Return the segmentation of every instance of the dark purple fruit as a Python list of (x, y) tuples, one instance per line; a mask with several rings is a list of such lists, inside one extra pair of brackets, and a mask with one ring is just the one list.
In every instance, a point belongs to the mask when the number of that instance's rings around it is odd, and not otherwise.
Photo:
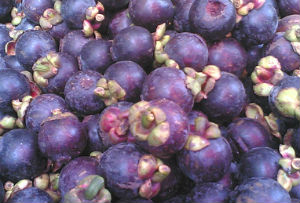
[(129, 118), (128, 120), (129, 113), (129, 109), (132, 105), (134, 103), (124, 102), (118, 102), (118, 103), (111, 105), (106, 108), (101, 112), (99, 121), (98, 125), (99, 129), (98, 134), (99, 132), (99, 137), (105, 148), (106, 149), (113, 145), (123, 142), (129, 141), (128, 140), (130, 135), (129, 126)]
[(135, 199), (125, 200), (120, 200), (115, 203), (153, 203), (153, 201), (140, 198)]
[(18, 192), (11, 198), (6, 202), (9, 203), (21, 203), (19, 202), (26, 203), (54, 203), (54, 201), (46, 191), (45, 193), (45, 191), (35, 187), (29, 187), (31, 188), (27, 188)]
[[(246, 70), (248, 74), (252, 73), (255, 67), (257, 66), (260, 59), (263, 58), (263, 45), (257, 45), (249, 47), (248, 46), (247, 53), (247, 65)], [(252, 82), (251, 85), (252, 87)]]
[(186, 33), (181, 33), (177, 34), (172, 38), (170, 40), (166, 45), (164, 49), (164, 51), (168, 54), (169, 58), (174, 60), (182, 69), (186, 67), (190, 67), (196, 70), (197, 71), (201, 71), (207, 63), (208, 59), (208, 49), (205, 40), (200, 36), (195, 34), (184, 32)]
[(4, 189), (3, 184), (0, 180), (0, 203), (2, 203), (4, 199), (5, 192)]
[(168, 158), (172, 156), (183, 148), (187, 140), (188, 134), (188, 122), (186, 114), (177, 104), (172, 101), (165, 99), (156, 99), (148, 102), (146, 101), (142, 101), (135, 104), (130, 108), (129, 112), (129, 116), (130, 130), (138, 145), (145, 150), (149, 152), (155, 156), (162, 158)]
[(191, 28), (189, 20), (189, 12), (192, 5), (195, 0), (182, 0), (177, 4), (176, 5), (174, 19), (173, 23), (174, 25), (174, 29), (179, 32), (190, 32), (191, 30)]
[(277, 151), (272, 149), (268, 147), (258, 147), (250, 150), (241, 157), (240, 164), (240, 169), (239, 176), (240, 182), (242, 182), (248, 179), (248, 178), (257, 177), (262, 177), (276, 179), (277, 177), (278, 171), (280, 167), (278, 163), (281, 158), (281, 156)]
[(186, 81), (186, 76), (183, 71), (179, 70), (175, 68), (164, 67), (160, 67), (151, 72), (146, 78), (145, 82), (144, 82), (142, 91), (141, 95), (141, 99), (148, 101), (156, 99), (160, 99), (165, 98), (173, 101), (179, 105), (185, 112), (189, 112), (192, 110), (194, 103), (194, 98), (191, 92), (186, 86), (185, 79)]
[(156, 27), (161, 24), (165, 23), (168, 24), (172, 22), (175, 10), (175, 8), (171, 0), (130, 0), (129, 7), (129, 14), (131, 19), (135, 25), (142, 26), (146, 28), (151, 32), (155, 31)]
[(96, 170), (99, 163), (98, 162), (95, 158), (82, 156), (77, 158), (76, 158), (68, 163), (67, 165), (63, 167), (60, 173), (59, 180), (59, 190), (61, 193), (62, 197), (68, 192), (72, 189), (78, 185), (81, 180), (90, 175), (96, 175)]
[(97, 95), (104, 101), (106, 105), (109, 105), (115, 103), (120, 100), (123, 100), (133, 102), (139, 101), (139, 96), (140, 96), (143, 84), (146, 77), (146, 72), (137, 64), (131, 61), (120, 61), (115, 63), (108, 67), (104, 74), (106, 81), (103, 81), (103, 84), (97, 85), (97, 90), (95, 90)]
[(72, 75), (78, 71), (78, 67), (77, 60), (72, 56), (66, 53), (60, 52), (57, 53), (53, 52), (49, 52), (46, 56), (41, 58), (36, 61), (32, 68), (34, 72), (33, 75), (34, 80), (39, 86), (43, 87), (46, 92), (50, 93), (54, 93), (59, 95), (63, 95), (65, 86), (67, 81)]
[(192, 180), (197, 183), (204, 182), (212, 182), (220, 180), (230, 169), (230, 164), (232, 160), (232, 152), (229, 144), (226, 139), (221, 136), (221, 133), (217, 125), (208, 121), (205, 115), (200, 112), (192, 111), (189, 115), (189, 136), (187, 141), (184, 147), (177, 156), (177, 162), (183, 174)]
[(1, 55), (0, 58), (0, 69), (5, 69), (10, 67), (7, 67), (6, 63), (3, 57)]
[(217, 80), (214, 87), (212, 91), (208, 93), (207, 98), (201, 101), (200, 106), (200, 110), (204, 112), (212, 121), (220, 123), (227, 122), (231, 121), (231, 120), (239, 115), (246, 104), (246, 96), (245, 89), (242, 83), (238, 78), (238, 77), (230, 73), (225, 72), (221, 72), (221, 78)]
[(7, 18), (13, 6), (13, 1), (1, 0), (0, 3), (0, 21), (6, 20), (6, 16)]
[(300, 15), (299, 15), (293, 14), (295, 15), (290, 15), (280, 19), (278, 25), (277, 32), (285, 32), (295, 25), (300, 24)]
[(219, 40), (223, 38), (234, 28), (236, 20), (236, 13), (235, 8), (231, 1), (225, 0), (202, 0), (200, 1), (196, 0), (192, 5), (190, 9), (189, 16), (190, 23), (192, 28), (192, 31), (199, 34), (205, 38), (209, 40)]
[(87, 138), (85, 130), (83, 125), (76, 116), (68, 112), (66, 113), (58, 113), (51, 117), (48, 117), (41, 125), (40, 130), (38, 134), (38, 144), (41, 151), (46, 157), (55, 163), (55, 169), (59, 169), (63, 165), (70, 161), (71, 159), (79, 156), (84, 150), (87, 142)]
[(100, 1), (103, 5), (105, 9), (112, 10), (119, 10), (123, 8), (127, 7), (127, 6), (129, 2), (129, 0), (100, 0)]
[(39, 96), (33, 99), (33, 100), (29, 105), (26, 111), (25, 118), (26, 123), (26, 127), (33, 130), (33, 131), (38, 132), (43, 121), (49, 117), (52, 116), (58, 111), (62, 113), (67, 112), (69, 111), (68, 107), (63, 98), (60, 97), (54, 94), (43, 94)]
[(117, 34), (114, 39), (112, 45), (111, 49), (112, 59), (115, 61), (120, 61), (129, 60), (137, 63), (143, 67), (147, 67), (152, 65), (154, 46), (153, 40), (150, 32), (143, 27), (135, 26), (131, 26), (124, 29)]
[(297, 130), (296, 129), (292, 135), (291, 142), (291, 144), (292, 146), (296, 152), (297, 156), (299, 156), (300, 154), (300, 126)]
[(105, 148), (103, 143), (101, 139), (98, 134), (100, 114), (97, 114), (93, 115), (89, 115), (85, 117), (84, 118), (82, 122), (85, 127), (88, 137), (87, 146), (86, 144), (85, 154), (88, 154), (95, 151), (99, 151), (101, 152), (105, 151)]
[(109, 23), (109, 32), (112, 38), (113, 38), (122, 30), (132, 25), (134, 25), (133, 24), (129, 16), (128, 9), (127, 9), (120, 12), (119, 12), (113, 16)]
[(3, 58), (5, 63), (5, 64), (7, 67), (8, 68), (15, 70), (19, 72), (26, 71), (26, 70), (31, 71), (31, 68), (27, 68), (25, 67), (18, 61), (16, 56), (14, 55), (7, 55)]
[(215, 183), (204, 183), (202, 184), (196, 185), (193, 189), (187, 196), (186, 198), (186, 202), (201, 203), (227, 203), (229, 198), (229, 189), (226, 188), (219, 184)]
[(142, 197), (146, 199), (150, 199), (157, 195), (160, 191), (161, 183), (169, 174), (171, 169), (160, 160), (156, 158), (152, 155), (148, 155), (141, 152), (134, 144), (130, 143), (121, 143), (111, 147), (106, 151), (103, 154), (101, 158), (100, 163), (98, 166), (98, 174), (102, 175), (105, 178), (107, 186), (111, 193), (117, 197), (123, 199), (133, 199), (138, 197)]
[(283, 189), (279, 183), (272, 179), (266, 178), (253, 178), (249, 179), (244, 183), (235, 188), (233, 192), (230, 196), (230, 203), (249, 203), (250, 200), (251, 202), (252, 203), (259, 203), (263, 202), (274, 203), (291, 203), (291, 199), (290, 196), (286, 190)]
[(65, 21), (62, 22), (56, 25), (53, 25), (51, 29), (47, 31), (54, 39), (58, 41), (64, 37), (69, 31), (70, 33), (70, 29)]
[(278, 4), (281, 16), (283, 17), (294, 14), (300, 14), (300, 1), (298, 0), (278, 0)]
[(227, 133), (227, 137), (230, 143), (234, 153), (236, 156), (240, 156), (239, 155), (247, 152), (251, 149), (257, 147), (272, 147), (272, 142), (270, 133), (257, 121), (253, 119), (247, 118), (240, 118), (229, 125)]
[(0, 175), (3, 180), (9, 180), (15, 182), (24, 179), (31, 179), (36, 177), (40, 175), (46, 167), (46, 160), (42, 157), (38, 147), (37, 135), (32, 131), (28, 129), (14, 129), (4, 134), (0, 141)]
[[(12, 40), (12, 39), (9, 35), (9, 29), (4, 25), (0, 25), (0, 56), (4, 57), (6, 55), (5, 48), (6, 43)], [(0, 17), (1, 15), (1, 5), (0, 6)], [(0, 3), (1, 4), (1, 1)]]
[(185, 195), (177, 195), (167, 200), (162, 202), (163, 203), (185, 203)]
[(81, 114), (87, 115), (92, 114), (98, 113), (104, 108), (104, 104), (102, 100), (94, 93), (98, 81), (103, 77), (100, 73), (93, 71), (87, 71), (85, 72), (79, 71), (69, 78), (66, 84), (64, 92), (65, 98), (68, 105), (75, 111)]
[(82, 71), (91, 70), (96, 71), (102, 73), (106, 70), (108, 66), (112, 64), (112, 59), (110, 53), (110, 51), (111, 43), (102, 39), (98, 39), (96, 40), (92, 40), (88, 42), (82, 47), (79, 58), (79, 64)]
[(78, 57), (79, 56), (84, 45), (89, 42), (93, 38), (87, 38), (82, 31), (78, 30), (73, 30), (75, 31), (72, 31), (67, 34), (61, 39), (60, 44), (59, 50), (62, 52), (65, 52), (74, 57)]
[(223, 71), (228, 72), (234, 74), (239, 77), (241, 77), (246, 67), (247, 63), (247, 54), (245, 50), (238, 41), (233, 38), (226, 38), (218, 42), (215, 42), (209, 49), (208, 64), (218, 66), (222, 72)]
[(26, 77), (22, 74), (14, 70), (10, 69), (4, 69), (0, 70), (0, 110), (4, 112), (9, 112), (13, 111), (12, 108), (11, 104), (12, 100), (22, 99), (25, 95), (26, 96), (30, 94), (30, 85)]
[(39, 20), (40, 18), (43, 14), (46, 9), (54, 7), (53, 6), (53, 1), (51, 0), (42, 0), (38, 1), (34, 0), (22, 0), (22, 10), (24, 13), (27, 19), (31, 21), (36, 24), (39, 24)]
[(290, 196), (294, 198), (295, 198), (299, 199), (297, 200), (300, 201), (300, 184), (299, 184), (295, 186), (294, 185), (290, 192)]
[(53, 39), (51, 35), (44, 31), (36, 30), (30, 30), (21, 35), (19, 39), (17, 40), (15, 49), (17, 58), (20, 63), (27, 67), (32, 67), (32, 66), (38, 59), (47, 55), (50, 51), (54, 51), (54, 53), (57, 49), (56, 43), (54, 39)]

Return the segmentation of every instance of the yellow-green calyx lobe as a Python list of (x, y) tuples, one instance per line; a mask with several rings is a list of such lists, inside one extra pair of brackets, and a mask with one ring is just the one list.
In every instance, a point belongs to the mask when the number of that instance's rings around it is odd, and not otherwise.
[(299, 120), (300, 120), (300, 89), (297, 89), (293, 87), (289, 87), (291, 88), (282, 89), (278, 94), (275, 100), (275, 105), (279, 112), (283, 115), (290, 118), (295, 118)]

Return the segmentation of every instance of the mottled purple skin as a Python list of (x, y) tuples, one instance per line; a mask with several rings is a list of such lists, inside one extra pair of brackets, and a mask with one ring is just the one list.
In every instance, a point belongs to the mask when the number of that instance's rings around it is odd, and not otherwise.
[(57, 49), (56, 43), (52, 36), (48, 33), (46, 31), (34, 30), (29, 30), (20, 36), (16, 43), (15, 49), (17, 58), (20, 63), (27, 67), (32, 67), (32, 66), (38, 59), (47, 55), (50, 51), (54, 51), (54, 53)]
[(122, 199), (133, 199), (139, 197), (139, 187), (145, 182), (138, 177), (138, 164), (140, 159), (144, 154), (138, 150), (138, 149), (134, 144), (130, 143), (121, 143), (111, 147), (103, 153), (99, 164), (97, 170), (98, 174), (105, 178), (106, 185), (109, 191), (115, 196)]
[(298, 0), (278, 0), (278, 4), (281, 16), (281, 17), (285, 17), (286, 16), (296, 14), (300, 14), (300, 1)]
[(225, 72), (221, 72), (221, 78), (217, 80), (214, 87), (212, 91), (208, 93), (207, 98), (201, 101), (200, 106), (200, 110), (204, 112), (212, 121), (220, 123), (230, 122), (234, 118), (240, 114), (246, 103), (246, 96), (245, 89), (242, 83), (238, 78), (238, 77), (230, 73)]
[(189, 20), (189, 12), (192, 5), (195, 0), (182, 0), (176, 5), (174, 18), (173, 22), (174, 26), (174, 29), (179, 32), (190, 32), (191, 30), (191, 28)]
[(238, 203), (236, 202), (243, 203), (254, 202), (256, 203), (261, 202), (276, 203), (280, 203), (284, 202), (287, 203), (291, 203), (291, 199), (290, 196), (286, 190), (276, 181), (272, 179), (266, 178), (252, 178), (250, 179), (249, 179), (244, 183), (235, 188), (235, 189), (230, 195), (230, 199), (229, 203)]
[(247, 152), (251, 149), (257, 147), (272, 147), (273, 143), (272, 142), (270, 133), (257, 121), (253, 119), (247, 118), (240, 118), (235, 121), (229, 125), (228, 129), (227, 138), (231, 145), (233, 152), (238, 160), (239, 156)]
[(29, 95), (30, 93), (30, 85), (26, 77), (22, 74), (14, 70), (10, 69), (4, 69), (0, 70), (0, 110), (4, 111), (5, 112), (12, 112), (13, 110), (11, 104), (12, 100), (21, 99), (25, 96)]
[(101, 39), (96, 39), (88, 42), (82, 47), (79, 58), (79, 64), (82, 71), (91, 70), (96, 71), (102, 73), (108, 68), (108, 66), (112, 64), (112, 60), (110, 52), (111, 42)]
[(190, 9), (189, 16), (190, 24), (192, 28), (192, 31), (199, 34), (205, 38), (212, 41), (217, 40), (224, 38), (226, 34), (227, 34), (234, 28), (236, 20), (236, 11), (231, 1), (225, 0), (206, 0), (202, 1), (194, 1), (194, 2)]
[(297, 198), (300, 202), (300, 184), (297, 185), (292, 187), (291, 191), (290, 192), (290, 196), (294, 198)]
[(6, 64), (6, 60), (5, 62), (4, 57), (0, 56), (0, 69), (4, 69), (8, 68)]
[(157, 147), (151, 146), (145, 141), (141, 141), (137, 140), (136, 143), (138, 145), (143, 149), (156, 156), (160, 158), (167, 159), (171, 157), (181, 150), (182, 150), (187, 140), (188, 136), (188, 119), (186, 114), (179, 105), (172, 101), (167, 99), (157, 99), (149, 101), (150, 107), (156, 107), (160, 109), (164, 112), (166, 116), (166, 120), (169, 124), (169, 137), (165, 143)]
[(24, 179), (31, 179), (36, 177), (40, 175), (46, 167), (46, 160), (42, 157), (38, 147), (37, 135), (32, 131), (28, 129), (14, 129), (4, 134), (0, 140), (0, 172), (2, 180), (9, 180), (14, 182)]
[(45, 191), (35, 187), (31, 187), (20, 191), (15, 194), (13, 194), (15, 195), (6, 202), (9, 203), (21, 203), (19, 202), (26, 203), (54, 203), (54, 201), (46, 191), (45, 193)]
[(278, 171), (280, 167), (278, 163), (278, 162), (281, 158), (281, 155), (275, 150), (268, 147), (258, 147), (250, 150), (241, 157), (240, 164), (239, 181), (242, 182), (246, 181), (248, 178), (257, 177), (262, 177), (276, 179), (277, 177)]
[(248, 15), (244, 16), (237, 26), (237, 34), (236, 38), (243, 42), (246, 45), (255, 45), (264, 44), (270, 41), (274, 36), (277, 29), (278, 23), (278, 18), (276, 10), (271, 4), (265, 4), (260, 8), (251, 10)]
[(102, 152), (105, 151), (105, 148), (103, 143), (98, 134), (100, 114), (97, 114), (93, 115), (89, 115), (85, 117), (84, 118), (82, 122), (86, 129), (88, 137), (88, 139), (85, 151), (84, 150), (84, 154), (90, 154), (91, 152), (98, 151)]
[(150, 32), (144, 28), (139, 26), (131, 26), (124, 29), (117, 34), (114, 39), (112, 44), (111, 51), (113, 61), (118, 61), (129, 60), (137, 63), (143, 67), (147, 67), (152, 65), (153, 56), (154, 50), (154, 43)]
[(132, 25), (134, 25), (133, 24), (129, 16), (128, 9), (121, 11), (114, 15), (110, 22), (109, 23), (109, 30), (108, 30), (112, 38), (113, 38), (122, 30)]
[(228, 171), (230, 167), (230, 164), (232, 160), (232, 152), (229, 144), (225, 138), (221, 137), (216, 139), (209, 139), (210, 145), (202, 149), (197, 151), (193, 151), (185, 149), (185, 148), (178, 154), (177, 159), (178, 164), (183, 173), (192, 180), (197, 183), (204, 182), (211, 182), (220, 180)]
[(284, 78), (273, 87), (271, 91), (268, 99), (269, 101), (269, 105), (273, 113), (281, 118), (286, 122), (292, 124), (290, 123), (295, 123), (295, 125), (298, 125), (300, 121), (295, 118), (291, 118), (284, 116), (284, 112), (280, 112), (275, 105), (277, 94), (278, 96), (279, 92), (285, 89), (292, 88), (300, 89), (300, 77), (294, 76), (287, 76)]
[(4, 57), (6, 55), (5, 51), (5, 47), (6, 43), (10, 41), (11, 40), (13, 39), (9, 36), (9, 29), (5, 27), (7, 26), (0, 24), (0, 56)]
[(226, 188), (231, 189), (233, 188), (234, 184), (233, 177), (233, 173), (230, 167), (230, 170), (219, 180), (214, 183), (216, 183), (221, 185)]
[(299, 15), (293, 14), (295, 15), (290, 15), (283, 18), (279, 20), (277, 31), (278, 32), (284, 32), (288, 30), (293, 26), (295, 25), (299, 25), (300, 23), (300, 15)]
[(135, 199), (127, 200), (120, 200), (115, 203), (153, 203), (153, 201), (152, 200), (148, 200), (139, 198)]
[(96, 85), (99, 79), (103, 77), (100, 73), (93, 71), (89, 71), (81, 72), (83, 71), (78, 71), (67, 81), (64, 92), (66, 102), (72, 109), (80, 114), (87, 115), (98, 113), (102, 110), (105, 106), (103, 102), (100, 97), (93, 93), (96, 88)]
[(54, 26), (49, 30), (47, 31), (54, 39), (58, 41), (64, 37), (69, 31), (70, 33), (70, 29), (65, 21), (62, 22), (56, 25), (52, 25)]
[(90, 7), (94, 7), (96, 5), (95, 0), (75, 0), (77, 1), (71, 0), (63, 0), (61, 6), (61, 14), (64, 20), (65, 21), (66, 21), (71, 28), (78, 29), (82, 29), (83, 20), (85, 20), (86, 16), (86, 9)]
[(5, 193), (4, 186), (3, 188), (3, 184), (0, 180), (0, 202), (2, 203), (4, 199)]
[(175, 60), (181, 68), (190, 67), (196, 70), (197, 71), (201, 71), (206, 64), (207, 64), (208, 58), (208, 49), (205, 40), (200, 36), (195, 34), (184, 32), (186, 33), (179, 33), (174, 36), (166, 45), (164, 49), (164, 51), (168, 54), (169, 58)]
[(13, 6), (13, 1), (1, 0), (0, 1), (0, 21), (4, 21), (4, 23), (7, 19), (5, 18), (8, 17)]
[(235, 39), (233, 38), (226, 38), (218, 42), (216, 42), (211, 46), (209, 48), (208, 64), (218, 66), (222, 72), (223, 71), (228, 72), (234, 74), (239, 77), (241, 77), (247, 65), (247, 53), (243, 46)]
[(155, 99), (160, 99), (165, 98), (171, 100), (176, 103), (187, 113), (191, 111), (193, 107), (194, 103), (194, 99), (192, 94), (190, 90), (186, 86), (185, 82), (186, 76), (183, 71), (174, 68), (164, 67), (160, 67), (151, 72), (146, 78), (142, 88), (141, 99), (148, 101)]
[(58, 73), (53, 77), (48, 79), (48, 84), (46, 88), (45, 88), (47, 92), (52, 93), (58, 94), (59, 95), (63, 95), (65, 86), (69, 78), (78, 71), (78, 64), (76, 59), (72, 56), (66, 53), (60, 52), (58, 54), (60, 67), (59, 65), (58, 69)]
[[(118, 125), (118, 121), (114, 121), (119, 118), (111, 118), (111, 114), (110, 113), (114, 114), (116, 116), (126, 112), (127, 111), (129, 111), (129, 109), (133, 104), (134, 103), (123, 101), (106, 107), (102, 112), (101, 111), (100, 118), (98, 124), (98, 128), (99, 128), (98, 132), (99, 138), (103, 144), (103, 146), (105, 150), (112, 146), (116, 144), (110, 138), (110, 133), (112, 132), (109, 132), (112, 127), (117, 127)], [(127, 138), (125, 142), (131, 134), (129, 130), (129, 125), (128, 116), (127, 118), (127, 123), (125, 122), (128, 128), (128, 130), (125, 136), (123, 136)], [(121, 126), (124, 127), (126, 126)]]
[(25, 14), (27, 19), (31, 21), (36, 24), (39, 24), (39, 20), (45, 10), (49, 8), (53, 8), (53, 4), (54, 4), (52, 0), (39, 0), (41, 1), (33, 0), (22, 0), (22, 10)]
[(299, 156), (300, 154), (300, 127), (296, 130), (295, 130), (292, 136), (291, 143), (292, 146), (296, 152), (297, 156)]
[(14, 55), (7, 55), (3, 58), (5, 62), (5, 64), (7, 67), (8, 68), (15, 70), (19, 72), (26, 71), (32, 71), (31, 67), (30, 69), (25, 67), (21, 64), (20, 63), (17, 59), (18, 58)]
[(60, 41), (60, 45), (59, 49), (61, 52), (65, 52), (74, 57), (78, 57), (84, 45), (94, 38), (89, 38), (85, 37), (83, 32), (80, 30), (75, 30), (66, 34)]
[(68, 107), (64, 99), (57, 95), (53, 94), (43, 94), (39, 96), (33, 99), (33, 100), (29, 105), (26, 111), (25, 117), (26, 127), (33, 130), (33, 131), (38, 132), (41, 124), (44, 120), (53, 115), (53, 111), (55, 110), (59, 110), (63, 113), (69, 111)]
[(123, 8), (127, 7), (127, 6), (129, 2), (129, 0), (100, 0), (100, 1), (103, 5), (105, 9), (112, 10), (114, 11), (119, 10)]
[(90, 175), (96, 175), (97, 173), (96, 169), (99, 163), (95, 158), (82, 156), (77, 158), (76, 158), (68, 163), (67, 165), (63, 167), (60, 173), (59, 180), (59, 190), (61, 193), (62, 197), (69, 191), (78, 185), (81, 180), (86, 177)]
[(144, 81), (147, 75), (146, 73), (141, 66), (134, 62), (130, 61), (120, 61), (118, 62), (113, 64), (108, 67), (104, 74), (104, 77), (109, 80), (113, 80), (115, 81), (125, 90), (126, 94), (124, 100), (127, 101), (135, 102), (139, 101), (139, 96), (140, 96)]
[(87, 136), (83, 124), (79, 121), (77, 117), (73, 116), (67, 116), (51, 120), (47, 120), (42, 123), (38, 135), (38, 144), (41, 151), (44, 156), (58, 164), (58, 166), (62, 166), (68, 162), (73, 158), (78, 157), (82, 153), (86, 146), (87, 140)]
[(203, 183), (195, 186), (191, 192), (187, 195), (186, 200), (186, 202), (201, 203), (226, 203), (228, 202), (230, 190), (227, 188), (226, 188), (219, 184), (215, 183)]
[(157, 26), (164, 23), (168, 24), (169, 23), (173, 21), (173, 17), (175, 13), (175, 7), (172, 2), (171, 0), (130, 0), (129, 5), (129, 11), (130, 17), (135, 25), (142, 26), (146, 28), (151, 32), (154, 32)]
[[(260, 59), (263, 58), (263, 45), (256, 45), (247, 48), (247, 65), (246, 69), (248, 74), (251, 74), (256, 66), (257, 66)], [(253, 84), (250, 85), (253, 86)]]
[(300, 55), (299, 55), (295, 52), (294, 51), (292, 46), (290, 42), (284, 37), (284, 33), (277, 33), (270, 43), (267, 44), (264, 50), (264, 55), (267, 56), (271, 55), (277, 58), (282, 66), (282, 70), (289, 73), (296, 69), (298, 69), (300, 65)]
[(163, 203), (185, 203), (185, 195), (178, 195), (176, 196), (175, 196), (167, 200), (162, 202)]

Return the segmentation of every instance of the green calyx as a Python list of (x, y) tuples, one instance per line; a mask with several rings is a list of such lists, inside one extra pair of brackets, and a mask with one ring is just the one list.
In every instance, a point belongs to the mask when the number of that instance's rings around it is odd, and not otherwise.
[(289, 87), (291, 88), (282, 89), (278, 94), (275, 100), (275, 105), (277, 109), (281, 114), (282, 115), (290, 118), (294, 118), (298, 120), (300, 120), (300, 90), (293, 87)]
[(102, 78), (97, 82), (97, 86), (95, 90), (94, 91), (95, 94), (101, 98), (106, 105), (107, 106), (114, 104), (125, 99), (126, 93), (126, 91), (114, 80), (108, 80), (104, 78)]
[(140, 179), (145, 180), (145, 181), (141, 186), (139, 190), (139, 193), (141, 197), (148, 199), (150, 199), (157, 195), (160, 189), (160, 183), (166, 178), (167, 178), (171, 171), (171, 169), (160, 160), (161, 159), (156, 158), (152, 155), (145, 155), (140, 158), (138, 165), (138, 175)]
[[(17, 114), (18, 118), (15, 120), (15, 124), (20, 128), (24, 128), (24, 119), (26, 111), (33, 98), (31, 97), (33, 96), (25, 96), (21, 101), (19, 100), (13, 100), (12, 102), (12, 106), (14, 110)], [(11, 122), (12, 122), (11, 118), (10, 121)]]
[(86, 12), (85, 20), (83, 20), (83, 30), (82, 30), (86, 37), (90, 37), (97, 32), (97, 29), (100, 28), (102, 22), (104, 21), (105, 17), (103, 14), (104, 14), (104, 7), (102, 3), (100, 2), (98, 2), (95, 7), (91, 7), (87, 8)]
[(221, 73), (219, 68), (217, 66), (211, 65), (207, 65), (209, 66), (205, 66), (202, 72), (196, 72), (193, 68), (189, 68), (189, 67), (184, 68), (184, 71), (186, 75), (186, 85), (188, 89), (190, 89), (194, 97), (195, 102), (199, 102), (203, 99), (206, 99), (209, 92), (212, 91), (215, 85), (216, 81), (217, 80), (221, 77)]
[(93, 178), (90, 183), (88, 187), (85, 191), (85, 198), (88, 200), (92, 200), (104, 186), (104, 179), (102, 177), (98, 176), (97, 176)]
[(14, 7), (13, 9), (12, 7), (11, 14), (12, 19), (11, 24), (14, 26), (16, 26), (20, 24), (25, 16), (24, 12), (21, 11), (20, 13), (16, 7)]
[(33, 183), (34, 187), (36, 187), (40, 189), (45, 190), (49, 187), (50, 179), (49, 175), (47, 174), (43, 174), (39, 176), (34, 179)]
[(279, 62), (275, 57), (271, 56), (269, 56), (262, 58), (259, 62), (258, 67), (257, 65), (251, 75), (252, 82), (254, 83), (253, 89), (256, 95), (261, 96), (269, 96), (270, 93), (275, 84), (279, 82), (279, 81), (283, 79), (284, 75), (283, 71), (281, 71), (281, 66)]
[(298, 53), (296, 54), (300, 55), (300, 25), (294, 25), (292, 28), (286, 31), (284, 36), (287, 40), (291, 42), (291, 45), (295, 53)]
[(150, 146), (158, 147), (166, 143), (170, 135), (170, 128), (166, 115), (163, 110), (157, 107), (150, 107), (148, 102), (144, 101), (141, 101), (131, 107), (129, 111), (129, 116), (130, 130), (132, 134), (137, 140), (142, 141), (147, 141)]
[[(58, 5), (62, 3), (55, 3), (56, 5), (56, 9), (50, 8), (49, 8), (44, 11), (42, 16), (40, 17), (39, 22), (40, 26), (45, 30), (48, 30), (52, 28), (53, 26), (58, 24), (62, 22), (63, 21), (62, 17), (60, 13), (60, 7), (60, 6)], [(61, 2), (59, 1), (58, 1), (56, 2)], [(55, 10), (58, 9), (59, 9), (59, 10)]]
[(251, 10), (260, 8), (261, 7), (262, 7), (265, 2), (265, 0), (231, 0), (231, 1), (235, 7), (238, 15), (243, 16), (247, 15)]

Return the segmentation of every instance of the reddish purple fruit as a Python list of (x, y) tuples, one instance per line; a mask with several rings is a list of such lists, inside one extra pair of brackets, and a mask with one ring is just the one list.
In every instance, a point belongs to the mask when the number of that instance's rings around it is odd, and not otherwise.
[(63, 38), (66, 34), (70, 32), (70, 29), (65, 21), (62, 22), (56, 25), (53, 25), (51, 29), (47, 31), (54, 39), (58, 41)]
[(299, 15), (293, 14), (295, 15), (290, 15), (280, 19), (278, 25), (277, 32), (285, 32), (295, 25), (300, 24), (300, 15)]
[(22, 10), (26, 16), (26, 18), (36, 24), (39, 24), (39, 20), (40, 18), (43, 14), (46, 9), (54, 7), (53, 6), (53, 1), (51, 0), (42, 0), (38, 1), (34, 0), (22, 0)]
[(35, 187), (29, 187), (31, 188), (27, 188), (18, 192), (11, 198), (6, 202), (9, 203), (20, 203), (18, 202), (27, 203), (54, 203), (54, 201), (48, 193), (43, 190), (40, 189)]
[(205, 38), (212, 41), (215, 40), (219, 40), (223, 38), (234, 28), (236, 20), (236, 13), (235, 8), (231, 1), (225, 0), (202, 0), (200, 1), (194, 1), (191, 7), (189, 14), (189, 18), (192, 29), (192, 31), (199, 34)]
[(112, 38), (113, 38), (122, 30), (132, 25), (133, 25), (132, 21), (129, 16), (128, 9), (121, 11), (114, 15), (110, 21), (109, 24), (109, 32)]
[(162, 158), (169, 158), (181, 150), (184, 146), (188, 136), (188, 122), (186, 114), (177, 104), (172, 101), (165, 99), (156, 99), (148, 102), (146, 101), (142, 101), (135, 104), (130, 108), (129, 112), (129, 116), (130, 130), (138, 145), (145, 150), (149, 152), (155, 156)]
[(238, 41), (233, 38), (226, 38), (218, 42), (215, 42), (209, 49), (208, 64), (218, 66), (222, 72), (223, 71), (228, 72), (234, 74), (239, 77), (241, 77), (246, 67), (247, 63), (247, 54), (245, 50)]
[(281, 16), (283, 17), (294, 14), (300, 14), (300, 1), (298, 0), (278, 0), (278, 4)]
[(173, 25), (174, 23), (174, 29), (179, 32), (190, 32), (191, 30), (191, 26), (189, 20), (189, 15), (190, 9), (192, 5), (195, 0), (180, 0), (176, 6), (174, 18)]

